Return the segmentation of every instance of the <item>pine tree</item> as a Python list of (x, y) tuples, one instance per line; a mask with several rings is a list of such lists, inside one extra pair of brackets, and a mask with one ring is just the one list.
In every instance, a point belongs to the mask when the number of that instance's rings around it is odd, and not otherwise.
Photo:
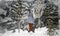
[(22, 10), (22, 5), (21, 0), (18, 0), (17, 3), (13, 4), (15, 5), (11, 5), (12, 7), (12, 13), (13, 19), (17, 20), (18, 22), (18, 29), (20, 32), (20, 20), (22, 13), (21, 14)]
[(42, 21), (44, 21), (44, 25), (47, 26), (49, 33), (50, 34), (52, 34), (49, 36), (53, 36), (52, 33), (49, 32), (52, 32), (56, 29), (58, 28), (58, 6), (53, 3), (48, 3), (48, 1), (45, 1), (46, 5), (46, 9), (45, 7), (43, 15), (42, 17), (46, 17), (42, 19), (46, 19)]

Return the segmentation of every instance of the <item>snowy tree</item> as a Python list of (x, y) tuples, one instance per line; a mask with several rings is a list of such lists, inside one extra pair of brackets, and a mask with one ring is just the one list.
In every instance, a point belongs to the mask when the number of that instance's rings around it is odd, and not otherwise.
[(52, 36), (52, 33), (50, 33), (51, 32), (54, 31), (55, 29), (58, 29), (58, 6), (54, 4), (53, 2), (51, 3), (48, 0), (45, 1), (46, 5), (45, 9), (44, 9), (44, 12), (42, 17), (43, 17), (42, 19), (43, 19), (44, 23), (45, 26), (47, 26), (49, 33), (51, 34), (50, 36)]

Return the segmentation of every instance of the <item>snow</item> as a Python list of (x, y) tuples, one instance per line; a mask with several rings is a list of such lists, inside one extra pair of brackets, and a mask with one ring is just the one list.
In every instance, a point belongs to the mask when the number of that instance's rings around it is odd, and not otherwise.
[[(35, 33), (31, 32), (30, 33), (26, 30), (23, 31), (23, 30), (20, 29), (20, 33), (18, 32), (18, 29), (15, 30), (16, 32), (15, 33), (12, 33), (12, 31), (6, 31), (6, 33), (3, 34), (0, 34), (0, 36), (20, 36), (21, 35), (21, 36), (48, 36), (47, 31), (48, 30), (46, 27), (38, 28), (38, 29), (35, 29)], [(59, 6), (59, 15), (60, 15), (60, 0), (57, 2), (56, 1), (53, 1), (55, 4)], [(10, 18), (1, 19), (2, 20), (2, 22), (5, 22), (9, 20), (11, 21), (12, 19)], [(6, 14), (6, 11), (2, 9), (0, 9), (0, 15), (2, 13), (5, 11)], [(60, 30), (56, 30), (58, 32), (58, 35), (57, 36), (60, 36)], [(23, 19), (27, 19), (28, 17), (26, 15), (23, 17)], [(44, 8), (44, 4), (41, 4), (41, 6), (40, 6), (42, 8), (43, 7)], [(27, 0), (28, 1), (31, 2), (32, 0)], [(33, 12), (34, 15), (33, 16), (35, 17), (34, 11)], [(60, 28), (60, 23), (59, 23), (59, 28)], [(25, 3), (23, 3), (26, 4), (28, 6), (28, 4)], [(2, 30), (0, 30), (1, 32)], [(60, 19), (59, 22), (60, 22)], [(0, 4), (1, 4), (1, 3)], [(34, 9), (33, 10), (34, 10)], [(42, 12), (43, 12), (43, 11)], [(15, 22), (14, 22), (15, 23)], [(0, 28), (1, 29), (1, 28)]]
[(35, 0), (22, 0), (25, 1), (27, 1), (30, 2)]
[(12, 21), (13, 20), (9, 17), (5, 17), (5, 19), (1, 19), (1, 23), (2, 22)]
[(3, 35), (4, 36), (21, 36), (19, 35), (24, 36), (49, 36), (47, 34), (47, 30), (49, 30), (45, 27), (36, 29), (35, 30), (34, 34), (33, 32), (31, 32), (30, 33), (26, 30), (24, 31), (20, 29), (20, 32), (18, 32), (17, 28), (15, 33), (12, 33), (12, 31), (9, 31), (4, 34), (1, 34), (1, 36)]
[(2, 14), (6, 15), (6, 11), (0, 8), (0, 14)]
[(60, 36), (60, 29), (55, 31), (59, 33), (55, 36)]

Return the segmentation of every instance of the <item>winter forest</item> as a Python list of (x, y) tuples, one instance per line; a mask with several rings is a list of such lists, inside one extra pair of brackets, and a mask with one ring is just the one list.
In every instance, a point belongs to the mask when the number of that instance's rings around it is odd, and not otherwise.
[(60, 0), (0, 0), (0, 36), (60, 36)]

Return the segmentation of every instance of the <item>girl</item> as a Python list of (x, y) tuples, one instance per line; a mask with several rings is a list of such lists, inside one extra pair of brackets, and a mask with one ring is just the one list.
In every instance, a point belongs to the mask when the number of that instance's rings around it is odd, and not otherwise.
[(28, 18), (29, 30), (29, 32), (32, 31), (34, 32), (33, 26), (34, 22), (33, 14), (31, 13), (29, 13)]

